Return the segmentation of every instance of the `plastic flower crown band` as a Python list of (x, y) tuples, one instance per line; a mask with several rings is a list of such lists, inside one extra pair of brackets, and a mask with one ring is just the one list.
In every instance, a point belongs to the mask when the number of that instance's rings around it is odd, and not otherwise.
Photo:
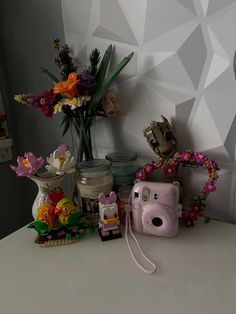
[[(75, 171), (75, 161), (73, 155), (72, 158), (70, 153), (66, 144), (60, 144), (58, 148), (47, 158), (48, 165), (46, 165), (46, 169), (51, 173), (57, 175), (67, 173), (71, 173)], [(36, 157), (32, 152), (27, 152), (22, 156), (18, 156), (17, 161), (17, 166), (11, 165), (11, 168), (15, 171), (18, 176), (29, 176), (37, 174), (39, 170), (42, 166), (45, 160), (41, 157)]]
[(216, 191), (216, 184), (218, 177), (217, 170), (220, 170), (218, 164), (214, 161), (208, 158), (208, 156), (200, 152), (195, 152), (191, 150), (187, 150), (182, 152), (177, 152), (172, 158), (166, 159), (162, 158), (157, 161), (152, 161), (146, 164), (143, 168), (138, 171), (136, 175), (136, 179), (141, 180), (145, 180), (148, 173), (152, 172), (156, 169), (162, 169), (166, 176), (171, 177), (175, 177), (177, 174), (180, 165), (191, 165), (195, 166), (197, 165), (207, 170), (208, 174), (208, 178), (199, 194), (190, 200), (190, 211), (184, 211), (179, 221), (183, 223), (187, 226), (193, 226), (198, 217), (203, 215), (203, 212), (206, 207), (205, 202), (209, 193)]

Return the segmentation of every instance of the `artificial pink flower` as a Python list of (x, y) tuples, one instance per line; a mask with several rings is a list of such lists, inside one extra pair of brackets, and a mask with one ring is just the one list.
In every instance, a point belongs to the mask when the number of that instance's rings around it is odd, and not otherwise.
[(145, 170), (147, 173), (151, 173), (153, 171), (153, 167), (152, 164), (148, 164), (145, 166)]
[(164, 172), (165, 172), (167, 176), (173, 176), (175, 175), (177, 171), (177, 167), (174, 165), (164, 165)]
[(205, 184), (203, 190), (204, 194), (205, 193), (215, 192), (216, 190), (215, 182), (211, 180), (208, 180)]
[(145, 180), (146, 176), (146, 173), (144, 169), (139, 170), (136, 174), (136, 179), (143, 180)]
[(182, 160), (187, 161), (189, 161), (191, 158), (191, 154), (188, 152), (183, 152), (179, 153), (179, 154)]
[(44, 162), (44, 160), (42, 157), (38, 157), (38, 159), (33, 153), (29, 152), (24, 154), (24, 157), (19, 156), (17, 159), (18, 166), (11, 165), (11, 168), (16, 172), (18, 176), (27, 176), (35, 174), (40, 169)]
[(196, 162), (201, 164), (202, 163), (206, 160), (207, 160), (207, 159), (206, 155), (203, 154), (199, 152), (195, 152), (194, 155), (194, 159), (195, 157)]
[(68, 150), (69, 149), (68, 145), (64, 144), (60, 144), (57, 149), (60, 155), (65, 155), (65, 154)]

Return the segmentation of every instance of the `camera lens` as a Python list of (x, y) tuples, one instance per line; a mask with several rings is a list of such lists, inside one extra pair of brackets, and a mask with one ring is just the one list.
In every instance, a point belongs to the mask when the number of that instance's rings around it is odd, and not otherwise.
[(158, 217), (156, 217), (152, 219), (152, 224), (157, 227), (160, 227), (163, 223), (162, 219)]

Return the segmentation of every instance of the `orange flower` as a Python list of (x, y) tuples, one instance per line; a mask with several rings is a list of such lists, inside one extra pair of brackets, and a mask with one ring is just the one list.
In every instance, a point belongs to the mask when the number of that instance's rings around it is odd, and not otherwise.
[(101, 102), (103, 110), (107, 116), (112, 117), (114, 117), (119, 110), (119, 105), (114, 95), (110, 94), (107, 94), (102, 100)]
[(69, 74), (67, 81), (61, 81), (55, 84), (54, 87), (54, 92), (55, 94), (60, 93), (64, 94), (66, 97), (71, 98), (77, 95), (78, 93), (77, 86), (77, 82), (78, 84), (79, 80), (77, 77), (77, 73), (75, 72), (73, 72)]

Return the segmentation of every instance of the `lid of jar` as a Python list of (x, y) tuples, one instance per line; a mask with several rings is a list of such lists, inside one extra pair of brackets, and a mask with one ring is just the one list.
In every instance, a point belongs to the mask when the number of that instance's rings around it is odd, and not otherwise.
[(78, 171), (82, 174), (90, 174), (99, 173), (103, 173), (110, 170), (111, 168), (111, 161), (104, 159), (91, 159), (93, 160), (84, 161), (77, 164), (78, 168)]
[(106, 159), (111, 161), (112, 162), (118, 162), (133, 161), (137, 159), (137, 154), (132, 152), (121, 152), (117, 151), (119, 152), (114, 152), (106, 155), (105, 157)]

